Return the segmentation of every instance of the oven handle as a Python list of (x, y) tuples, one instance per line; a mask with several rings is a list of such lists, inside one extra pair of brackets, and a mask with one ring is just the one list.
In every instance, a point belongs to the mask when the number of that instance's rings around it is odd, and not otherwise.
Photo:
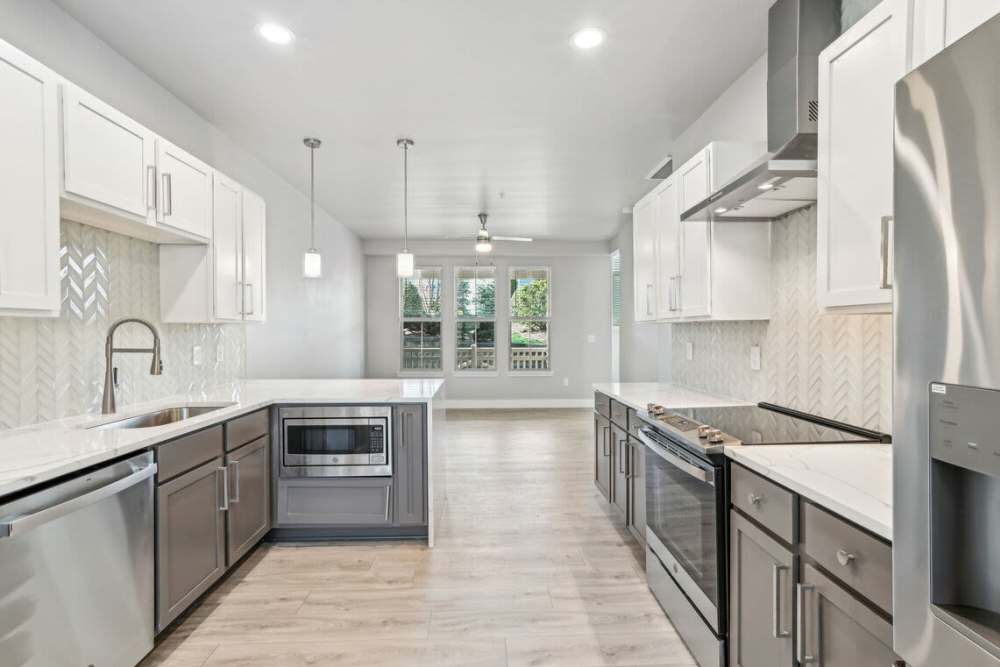
[(714, 471), (706, 470), (684, 460), (677, 456), (661, 445), (653, 441), (646, 436), (643, 430), (639, 430), (639, 439), (653, 452), (672, 465), (683, 472), (692, 477), (711, 486), (715, 487)]

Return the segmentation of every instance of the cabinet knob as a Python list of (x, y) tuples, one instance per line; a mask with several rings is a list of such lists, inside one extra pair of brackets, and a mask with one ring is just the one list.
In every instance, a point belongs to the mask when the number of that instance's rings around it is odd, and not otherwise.
[(755, 505), (759, 506), (763, 498), (762, 496), (752, 492), (748, 494), (748, 501), (751, 505)]
[(841, 549), (836, 552), (836, 557), (840, 565), (845, 567), (857, 559), (855, 555), (844, 550)]

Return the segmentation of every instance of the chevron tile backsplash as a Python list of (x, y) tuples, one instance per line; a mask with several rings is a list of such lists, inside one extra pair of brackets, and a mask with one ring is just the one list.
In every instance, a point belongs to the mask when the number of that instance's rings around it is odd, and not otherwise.
[[(117, 393), (119, 406), (187, 391), (192, 391), (245, 376), (245, 332), (242, 325), (192, 325), (162, 324), (159, 319), (158, 262), (157, 245), (64, 220), (61, 229), (62, 306), (59, 318), (28, 318), (0, 317), (0, 428), (10, 428), (99, 410), (104, 376), (104, 342), (109, 324), (120, 317), (137, 316), (151, 321), (160, 331), (164, 372), (159, 377), (149, 375), (149, 355), (116, 355), (120, 386)], [(148, 346), (151, 338), (144, 328), (125, 324), (116, 335), (117, 346)], [(193, 347), (200, 344), (204, 360), (199, 367), (193, 364)]]
[[(891, 316), (883, 314), (861, 315), (822, 314), (816, 302), (816, 216), (814, 207), (774, 222), (772, 238), (772, 316), (769, 322), (690, 323), (673, 325), (671, 351), (673, 380), (689, 386), (749, 400), (765, 400), (831, 418), (883, 431), (890, 430), (892, 342)], [(762, 371), (750, 371), (749, 352), (752, 345), (762, 346)], [(686, 361), (685, 343), (693, 342), (694, 360)]]

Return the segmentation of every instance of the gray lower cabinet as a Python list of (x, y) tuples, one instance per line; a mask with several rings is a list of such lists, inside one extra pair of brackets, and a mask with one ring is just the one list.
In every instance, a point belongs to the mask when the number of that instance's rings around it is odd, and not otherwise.
[(285, 479), (277, 487), (276, 509), (279, 525), (292, 527), (297, 526), (389, 526), (393, 524), (392, 502), (393, 478), (357, 478), (339, 479), (337, 486), (332, 486), (327, 479), (317, 478)]
[(628, 468), (628, 458), (627, 454), (628, 444), (628, 436), (626, 431), (612, 422), (610, 427), (611, 435), (611, 478), (611, 500), (613, 504), (624, 517), (627, 513), (628, 503), (628, 486), (627, 482)]
[(798, 659), (801, 664), (817, 664), (826, 667), (892, 667), (898, 659), (892, 649), (892, 625), (853, 596), (844, 588), (812, 566), (807, 564), (803, 566), (801, 582), (797, 591), (801, 622), (798, 640)]
[(730, 564), (730, 667), (790, 667), (793, 663), (793, 600), (795, 559), (791, 550), (766, 534), (759, 528), (738, 513), (731, 512)]
[(157, 631), (162, 630), (226, 572), (226, 518), (223, 458), (219, 457), (209, 461), (157, 487), (157, 575), (156, 590), (157, 606), (156, 623)]
[(610, 421), (596, 412), (594, 418), (595, 469), (595, 484), (605, 497), (611, 499), (611, 473), (612, 467)]
[(229, 509), (227, 513), (228, 543), (228, 564), (234, 564), (255, 546), (271, 528), (270, 485), (270, 436), (263, 436), (227, 454), (229, 493)]
[(426, 445), (424, 441), (424, 407), (420, 405), (404, 405), (394, 407), (394, 476), (392, 490), (394, 498), (394, 524), (401, 526), (421, 526), (427, 524), (426, 474)]
[(628, 502), (627, 525), (631, 533), (641, 544), (645, 544), (646, 515), (645, 496), (645, 457), (644, 444), (630, 435), (627, 439), (628, 463), (629, 474), (627, 479), (628, 493)]

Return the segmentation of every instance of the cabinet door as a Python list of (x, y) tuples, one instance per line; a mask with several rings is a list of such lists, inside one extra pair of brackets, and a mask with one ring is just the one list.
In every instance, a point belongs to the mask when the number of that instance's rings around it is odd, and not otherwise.
[(633, 212), (634, 303), (635, 322), (655, 321), (656, 316), (656, 303), (655, 284), (656, 280), (655, 223), (655, 197), (648, 196), (635, 205)]
[(232, 565), (252, 549), (267, 533), (270, 528), (270, 436), (263, 436), (227, 454), (229, 493), (229, 510), (227, 514), (228, 537), (227, 544), (227, 564)]
[(610, 430), (611, 434), (612, 468), (612, 479), (611, 490), (613, 503), (624, 517), (627, 511), (627, 456), (626, 452), (628, 440), (627, 432), (612, 423)]
[(893, 212), (893, 107), (895, 82), (907, 72), (910, 60), (910, 28), (911, 0), (884, 0), (823, 51), (819, 58), (819, 120), (817, 219), (818, 226), (817, 269), (817, 296), (820, 307), (885, 305), (891, 303), (889, 284), (889, 248), (882, 240), (888, 235), (888, 225), (882, 221)]
[(681, 214), (687, 209), (703, 200), (711, 193), (711, 149), (707, 147), (695, 155), (680, 167), (676, 176), (679, 188), (678, 195), (679, 206), (677, 213)]
[(646, 511), (645, 506), (645, 466), (644, 445), (638, 440), (629, 435), (628, 440), (629, 464), (628, 489), (628, 526), (633, 535), (643, 544), (645, 544)]
[(209, 166), (161, 138), (156, 140), (159, 178), (157, 214), (157, 221), (183, 231), (207, 238), (212, 236), (212, 190), (213, 172)]
[(423, 407), (418, 405), (394, 406), (394, 435), (395, 447), (393, 467), (394, 472), (395, 508), (395, 524), (403, 526), (419, 526), (427, 524), (426, 511), (426, 468)]
[(155, 138), (152, 132), (110, 106), (67, 83), (63, 88), (63, 116), (64, 188), (66, 192), (150, 221), (154, 220), (156, 207)]
[(33, 314), (58, 314), (60, 294), (59, 258), (59, 228), (58, 82), (54, 73), (5, 43), (0, 42), (0, 96), (4, 121), (0, 125), (0, 197), (4, 212), (0, 219), (0, 309), (37, 311)]
[(794, 560), (791, 551), (770, 537), (737, 512), (730, 512), (731, 523), (730, 563), (731, 571), (730, 610), (730, 667), (793, 667), (792, 627), (793, 619)]
[(711, 223), (702, 221), (685, 221), (681, 225), (682, 271), (677, 286), (679, 294), (681, 315), (685, 317), (703, 317), (711, 314)]
[(601, 416), (594, 414), (594, 423), (595, 463), (595, 483), (604, 496), (610, 500), (611, 494), (611, 447), (610, 424), (609, 420)]
[(797, 596), (801, 623), (798, 629), (797, 645), (798, 659), (801, 664), (817, 664), (826, 667), (884, 667), (895, 664), (898, 659), (892, 650), (892, 625), (811, 565), (804, 565)]
[(162, 630), (224, 574), (226, 567), (225, 539), (226, 489), (223, 482), (225, 469), (220, 457), (157, 487), (157, 630)]
[(393, 478), (377, 477), (367, 478), (355, 477), (338, 479), (333, 482), (329, 479), (311, 478), (279, 479), (276, 488), (276, 524), (283, 527), (303, 526), (332, 527), (366, 526), (370, 527), (389, 526), (393, 525)]
[(264, 200), (253, 192), (243, 189), (242, 212), (243, 256), (242, 263), (245, 310), (244, 319), (251, 321), (264, 321), (266, 317), (266, 285), (265, 276), (266, 254), (266, 206)]
[(213, 177), (214, 186), (213, 209), (213, 249), (215, 318), (222, 320), (241, 320), (244, 312), (244, 291), (242, 287), (242, 201), (240, 185), (217, 173)]
[(915, 5), (914, 32), (923, 31), (923, 42), (918, 61), (923, 62), (993, 17), (1000, 13), (1000, 0), (925, 0)]
[(680, 305), (678, 297), (677, 282), (681, 274), (679, 248), (680, 220), (677, 205), (677, 186), (672, 178), (667, 180), (656, 193), (655, 220), (656, 252), (656, 282), (657, 318), (662, 320), (676, 318), (680, 313)]

